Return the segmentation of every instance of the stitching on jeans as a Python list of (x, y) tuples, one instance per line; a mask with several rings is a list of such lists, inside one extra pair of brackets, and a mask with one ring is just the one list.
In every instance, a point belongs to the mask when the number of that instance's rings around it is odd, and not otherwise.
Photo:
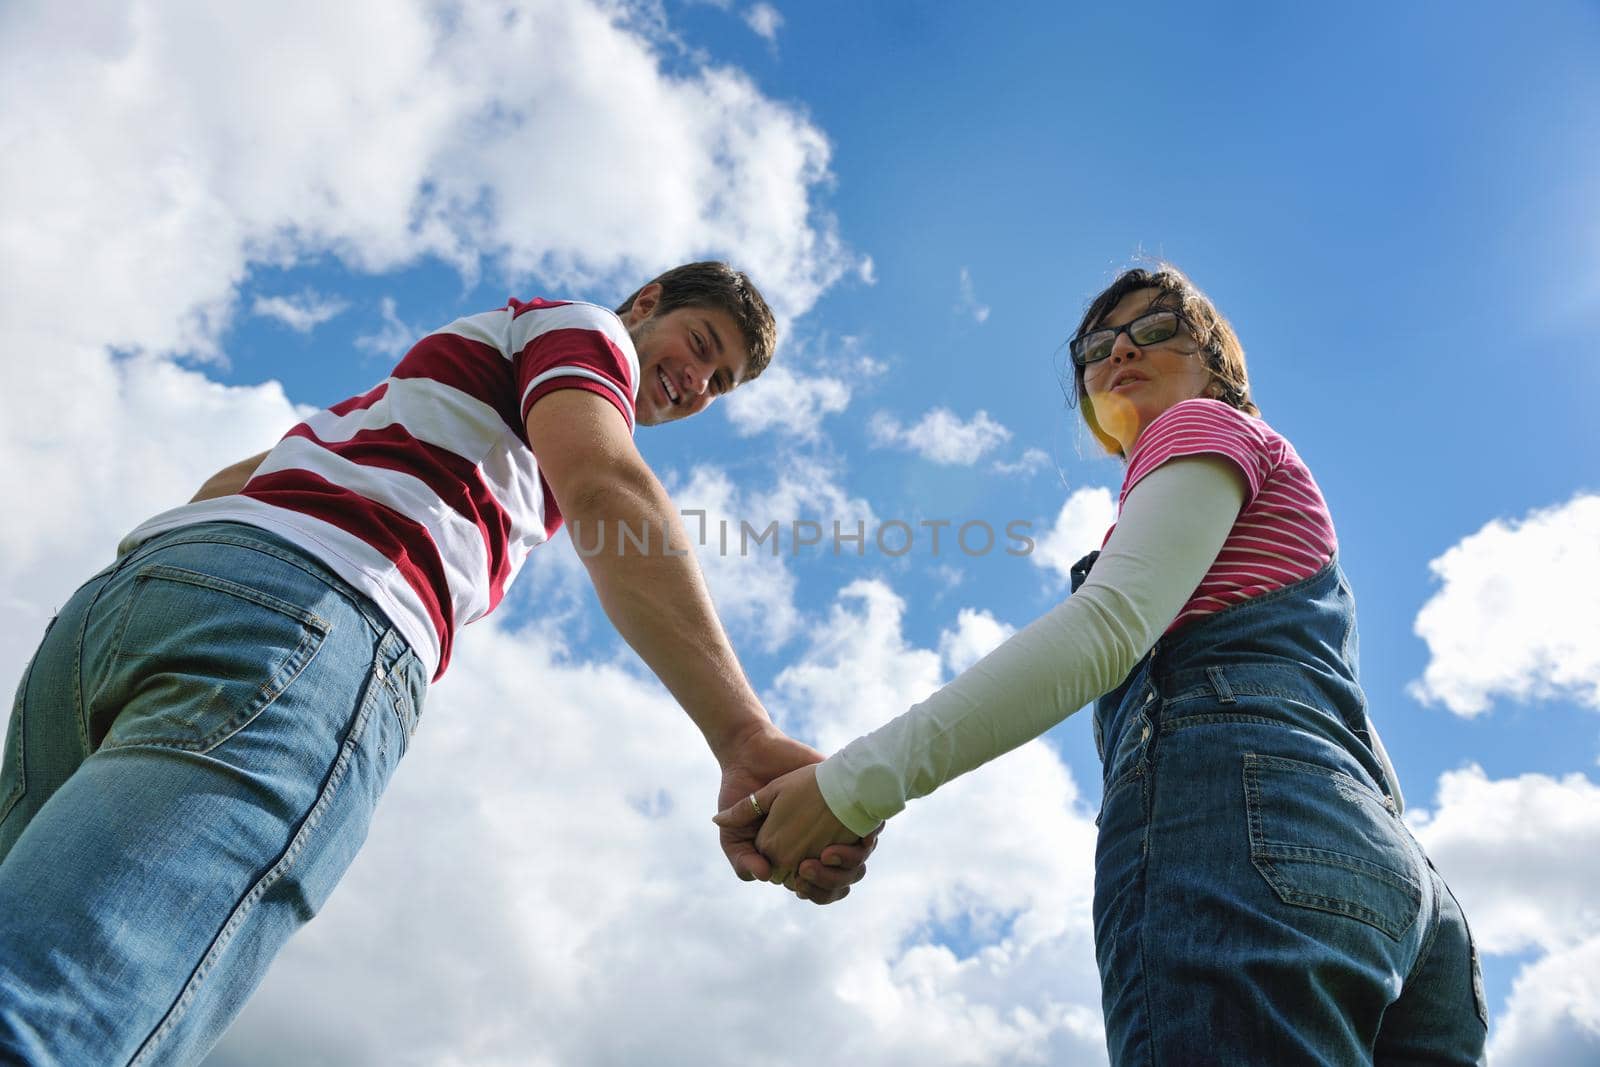
[(278, 664), (273, 674), (262, 682), (251, 699), (210, 732), (195, 740), (173, 740), (151, 739), (107, 743), (109, 731), (99, 748), (110, 750), (135, 746), (146, 746), (168, 750), (204, 753), (215, 748), (253, 721), (282, 695), (314, 659), (332, 628), (331, 622), (271, 596), (226, 580), (163, 565), (151, 565), (142, 569), (134, 578), (135, 589), (129, 591), (112, 645), (114, 660), (123, 659), (122, 643), (129, 615), (135, 602), (139, 583), (158, 580), (190, 585), (240, 599), (277, 612), (301, 625), (299, 644)]
[(331, 623), (316, 613), (249, 586), (213, 575), (163, 564), (151, 564), (141, 568), (135, 576), (135, 583), (160, 579), (211, 590), (236, 597), (279, 612), (326, 633), (331, 629)]
[(1293, 729), (1292, 725), (1283, 720), (1265, 716), (1241, 713), (1216, 713), (1162, 719), (1160, 727), (1161, 734), (1169, 734), (1179, 730), (1197, 726), (1236, 723), (1244, 723)]
[[(1286, 903), (1344, 915), (1367, 923), (1396, 941), (1417, 922), (1420, 912), (1422, 887), (1401, 873), (1363, 859), (1326, 849), (1266, 842), (1263, 815), (1260, 769), (1271, 768), (1286, 773), (1301, 773), (1319, 777), (1330, 774), (1331, 769), (1297, 760), (1249, 752), (1242, 759), (1246, 804), (1247, 842), (1252, 864), (1277, 896)], [(1292, 887), (1272, 860), (1299, 860), (1343, 868), (1375, 878), (1406, 895), (1415, 906), (1408, 921), (1401, 923), (1355, 900), (1331, 897)], [(1349, 778), (1340, 772), (1331, 772), (1331, 776)]]
[(1402, 987), (1410, 982), (1424, 965), (1432, 951), (1441, 923), (1440, 899), (1439, 890), (1444, 884), (1428, 860), (1429, 876), (1435, 883), (1433, 890), (1433, 902), (1429, 918), (1429, 928), (1425, 931), (1422, 943), (1415, 959), (1403, 982)]
[(1141, 796), (1144, 816), (1141, 831), (1141, 843), (1139, 873), (1141, 899), (1137, 948), (1139, 964), (1138, 970), (1140, 989), (1140, 997), (1143, 1002), (1145, 1020), (1146, 1062), (1152, 1064), (1157, 1040), (1154, 1033), (1156, 1022), (1147, 975), (1146, 939), (1149, 929), (1148, 917), (1151, 905), (1149, 868), (1152, 861), (1151, 850), (1151, 828), (1153, 802), (1150, 779), (1146, 777), (1141, 783)]
[(262, 897), (286, 875), (305, 848), (311, 835), (325, 814), (344, 779), (370, 715), (377, 690), (370, 675), (360, 707), (343, 741), (328, 778), (309, 811), (291, 837), (283, 853), (236, 905), (172, 1007), (132, 1060), (129, 1067), (139, 1067), (146, 1063), (187, 1012), (215, 965)]
[(0, 798), (0, 827), (4, 824), (6, 818), (26, 793), (26, 758), (23, 738), (25, 729), (24, 714), (27, 687), (35, 664), (31, 659), (20, 682), (14, 702), (7, 739), (7, 748), (13, 751), (0, 754), (0, 761), (12, 763), (18, 775), (8, 796)]
[[(277, 559), (298, 569), (328, 586), (330, 590), (354, 607), (380, 640), (392, 629), (385, 623), (380, 623), (381, 613), (375, 618), (373, 611), (376, 606), (346, 581), (333, 572), (318, 565), (314, 559), (281, 549), (271, 543), (244, 536), (211, 533), (176, 536), (180, 530), (159, 535), (137, 548), (118, 567), (129, 565), (153, 545), (157, 550), (184, 544), (221, 544), (257, 552)], [(266, 537), (278, 537), (270, 531), (257, 527), (245, 527), (253, 533)], [(215, 524), (208, 523), (189, 529), (194, 530)]]
[[(258, 688), (256, 697), (208, 734), (195, 741), (153, 740), (144, 739), (101, 744), (101, 749), (109, 751), (131, 747), (148, 747), (205, 754), (220, 745), (253, 722), (282, 695), (314, 660), (327, 634), (302, 633), (301, 641), (279, 667), (278, 671)], [(263, 701), (257, 706), (256, 699)]]

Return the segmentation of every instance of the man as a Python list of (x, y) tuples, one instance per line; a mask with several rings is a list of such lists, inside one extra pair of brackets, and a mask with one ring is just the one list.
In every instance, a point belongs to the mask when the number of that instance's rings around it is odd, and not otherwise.
[[(636, 292), (616, 313), (586, 303), (535, 301), (460, 320), (421, 340), (378, 387), (307, 418), (269, 451), (218, 472), (189, 504), (149, 519), (124, 540), (117, 563), (89, 581), (54, 619), (20, 686), (0, 777), (0, 1061), (27, 1063), (189, 1063), (201, 1058), (242, 1006), (284, 941), (319, 909), (361, 846), (376, 802), (414, 731), (429, 681), (446, 671), (456, 630), (495, 608), (530, 550), (568, 521), (585, 531), (585, 563), (607, 616), (698, 725), (722, 768), (719, 809), (820, 754), (778, 733), (754, 694), (721, 628), (673, 505), (633, 445), (632, 428), (693, 416), (767, 366), (776, 334), (770, 309), (747, 277), (720, 263), (694, 263), (666, 272)], [(798, 895), (822, 904), (841, 898), (864, 871), (870, 840), (841, 848), (803, 871)], [(722, 848), (741, 879), (765, 879), (771, 871), (748, 832), (723, 831)], [(598, 531), (612, 535), (615, 550), (586, 551)]]

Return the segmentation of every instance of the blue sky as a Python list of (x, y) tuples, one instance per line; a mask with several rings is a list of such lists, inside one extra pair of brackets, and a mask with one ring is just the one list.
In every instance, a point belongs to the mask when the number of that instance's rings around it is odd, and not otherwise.
[[(325, 406), (381, 380), (404, 338), (519, 295), (618, 301), (654, 270), (704, 255), (728, 256), (757, 275), (788, 326), (774, 371), (694, 423), (640, 433), (639, 445), (684, 505), (753, 521), (1029, 521), (1038, 541), (1093, 548), (1120, 477), (1063, 405), (1064, 346), (1087, 299), (1135, 256), (1170, 258), (1206, 289), (1241, 334), (1264, 417), (1297, 444), (1329, 499), (1360, 608), (1363, 680), (1425, 841), (1462, 897), (1481, 940), (1500, 1062), (1582, 1062), (1600, 1047), (1581, 977), (1600, 957), (1593, 883), (1600, 846), (1600, 629), (1600, 438), (1594, 427), (1600, 299), (1600, 14), (1594, 5), (1147, 6), (667, 3), (542, 3), (357, 4), (336, 15), (294, 4), (231, 13), (128, 4), (79, 33), (70, 5), (18, 5), (0, 19), (6, 138), (36, 163), (3, 178), (4, 329), (16, 380), (0, 431), (11, 491), (37, 503), (0, 543), (0, 612), (17, 651), (0, 660), (0, 682), (14, 679), (45, 618), (139, 518), (181, 500), (215, 467), (268, 446), (301, 405)], [(338, 1038), (343, 1062), (495, 1061), (628, 1062), (597, 998), (574, 997), (568, 1037), (483, 990), (508, 982), (557, 1002), (620, 969), (651, 975), (667, 950), (628, 937), (674, 915), (678, 990), (634, 1025), (702, 1062), (736, 1062), (771, 995), (743, 1001), (741, 979), (787, 962), (776, 988), (867, 1062), (992, 1063), (1097, 1055), (1097, 1003), (1084, 924), (1098, 774), (1086, 715), (895, 820), (867, 883), (842, 907), (811, 912), (728, 878), (704, 828), (715, 777), (691, 730), (605, 626), (567, 544), (540, 549), (504, 611), (466, 635), (365, 855), (330, 908), (290, 951), (214, 1062), (258, 1063), (263, 1036), (307, 1012), (306, 1049), (335, 1040), (334, 1007), (404, 1003), (385, 983), (421, 970), (456, 1014), (402, 1046), (403, 1020)], [(933, 553), (924, 539), (902, 558), (811, 550), (778, 561), (704, 559), (736, 646), (779, 721), (826, 749), (897, 712), (1062, 595), (1045, 555)], [(610, 880), (550, 875), (551, 851), (591, 848), (585, 802), (609, 790), (646, 799), (608, 827)], [(729, 1034), (689, 1027), (695, 995), (733, 999)], [(494, 888), (543, 878), (578, 889), (530, 888), (538, 913)], [(468, 977), (439, 959), (464, 944), (481, 954)], [(716, 963), (733, 921), (751, 958)], [(474, 876), (416, 873), (416, 852)], [(1024, 833), (1010, 824), (1021, 807), (1049, 813)], [(413, 885), (416, 901), (388, 901), (388, 884)], [(523, 857), (530, 828), (555, 843)], [(623, 893), (649, 884), (667, 904)]]

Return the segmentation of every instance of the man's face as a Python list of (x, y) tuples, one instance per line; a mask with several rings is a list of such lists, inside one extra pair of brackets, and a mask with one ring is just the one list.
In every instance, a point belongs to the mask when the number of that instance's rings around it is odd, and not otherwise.
[(656, 311), (660, 286), (650, 286), (640, 293), (624, 318), (639, 357), (640, 377), (635, 403), (638, 425), (656, 425), (694, 415), (709, 406), (714, 398), (732, 390), (741, 381), (748, 357), (742, 333), (731, 316), (720, 309), (705, 307), (679, 307), (663, 314)]

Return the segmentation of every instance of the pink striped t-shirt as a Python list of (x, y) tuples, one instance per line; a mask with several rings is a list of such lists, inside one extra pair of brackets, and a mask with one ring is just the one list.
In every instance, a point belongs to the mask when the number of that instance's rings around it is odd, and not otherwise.
[(1337, 546), (1333, 523), (1319, 488), (1290, 443), (1264, 422), (1217, 400), (1199, 398), (1178, 403), (1153, 420), (1140, 434), (1129, 457), (1118, 508), (1131, 490), (1148, 472), (1176, 457), (1210, 454), (1224, 456), (1242, 471), (1248, 484), (1244, 505), (1213, 564), (1165, 632), (1169, 633), (1195, 619), (1312, 576), (1334, 556)]
[(376, 602), (437, 679), (448, 665), (454, 632), (496, 608), (530, 551), (557, 531), (563, 519), (528, 443), (525, 419), (536, 401), (554, 390), (579, 387), (613, 403), (632, 431), (639, 360), (626, 327), (613, 312), (588, 303), (513, 300), (501, 309), (463, 318), (419, 340), (385, 380), (366, 393), (317, 412), (287, 432), (239, 493), (183, 506), (152, 518), (123, 539), (122, 554), (159, 533), (200, 522), (235, 521), (271, 530), (305, 550)]

